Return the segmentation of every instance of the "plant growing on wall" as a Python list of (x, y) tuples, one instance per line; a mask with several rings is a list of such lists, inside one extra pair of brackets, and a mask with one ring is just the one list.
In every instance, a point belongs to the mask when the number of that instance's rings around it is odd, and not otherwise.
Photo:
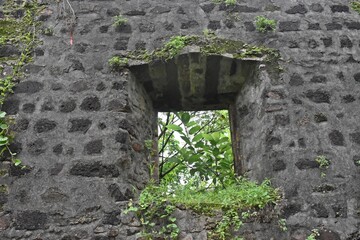
[[(2, 10), (5, 16), (3, 19), (0, 19), (0, 45), (11, 45), (17, 48), (21, 53), (18, 55), (4, 58), (0, 58), (0, 63), (8, 66), (12, 68), (11, 74), (4, 74), (5, 76), (0, 79), (0, 106), (4, 103), (5, 99), (9, 94), (13, 93), (12, 89), (17, 82), (24, 77), (23, 66), (32, 61), (33, 50), (39, 43), (37, 36), (40, 31), (39, 23), (35, 20), (39, 13), (44, 9), (35, 1), (27, 1), (23, 4), (21, 1), (20, 3), (13, 1), (6, 1), (3, 6)], [(16, 165), (20, 165), (21, 161), (14, 157), (16, 154), (11, 152), (9, 146), (13, 137), (8, 129), (11, 122), (4, 112), (0, 112), (0, 154), (3, 158), (5, 152), (9, 153), (11, 159)], [(15, 20), (11, 13), (19, 9), (24, 10), (24, 16)], [(0, 67), (0, 75), (4, 72)]]
[(262, 33), (270, 32), (274, 32), (276, 28), (276, 24), (277, 24), (276, 20), (269, 19), (263, 16), (257, 16), (255, 20), (255, 22), (256, 30)]
[(127, 23), (128, 20), (124, 17), (122, 15), (118, 15), (114, 17), (113, 22), (113, 26), (117, 27), (120, 26), (125, 25), (123, 24)]
[(352, 2), (351, 3), (351, 7), (352, 9), (360, 14), (360, 2), (358, 1), (354, 1)]

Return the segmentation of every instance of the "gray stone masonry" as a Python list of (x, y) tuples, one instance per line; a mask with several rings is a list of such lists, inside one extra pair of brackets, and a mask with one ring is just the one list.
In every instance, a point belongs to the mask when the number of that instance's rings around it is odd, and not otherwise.
[[(52, 29), (53, 34), (41, 35), (42, 43), (35, 52), (34, 62), (25, 67), (26, 77), (19, 83), (1, 108), (15, 118), (16, 138), (11, 147), (28, 168), (20, 169), (5, 161), (1, 161), (0, 224), (0, 239), (36, 240), (137, 240), (137, 234), (141, 229), (139, 221), (133, 216), (124, 214), (122, 210), (129, 199), (137, 195), (149, 180), (149, 158), (143, 142), (154, 138), (156, 126), (156, 115), (151, 98), (142, 85), (131, 72), (112, 73), (107, 63), (111, 56), (125, 54), (129, 50), (157, 48), (174, 35), (201, 35), (204, 29), (212, 30), (220, 37), (278, 49), (281, 55), (280, 65), (284, 71), (278, 75), (268, 68), (260, 68), (258, 77), (246, 79), (235, 101), (237, 150), (241, 156), (241, 170), (252, 179), (260, 181), (270, 177), (273, 184), (284, 191), (286, 204), (282, 213), (288, 224), (288, 232), (280, 232), (276, 222), (248, 223), (241, 232), (245, 239), (268, 240), (305, 240), (314, 228), (321, 229), (320, 240), (360, 240), (360, 63), (360, 15), (350, 8), (349, 0), (238, 0), (236, 5), (217, 4), (210, 0), (184, 0), (180, 1), (160, 0), (70, 0), (78, 17), (74, 33), (74, 44), (70, 46), (70, 34), (66, 19), (59, 17), (61, 6), (50, 0), (38, 0), (47, 6), (44, 16), (39, 16), (44, 28)], [(182, 231), (180, 239), (207, 239), (206, 234), (212, 220), (192, 213), (178, 210), (178, 223)], [(260, 15), (277, 20), (276, 32), (262, 33), (257, 31), (253, 20)], [(0, 57), (19, 54), (18, 50), (11, 46), (1, 46)], [(330, 162), (329, 168), (323, 170), (315, 159), (323, 154)], [(113, 27), (113, 17), (120, 14), (128, 20), (125, 25)]]

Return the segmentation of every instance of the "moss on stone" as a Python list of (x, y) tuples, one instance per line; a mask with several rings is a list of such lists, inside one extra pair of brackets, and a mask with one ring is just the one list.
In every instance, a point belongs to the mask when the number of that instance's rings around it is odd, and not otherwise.
[(358, 1), (354, 1), (352, 2), (351, 3), (351, 7), (352, 9), (360, 14), (360, 2)]
[(220, 38), (213, 35), (205, 36), (196, 36), (193, 35), (189, 36), (174, 36), (161, 48), (155, 49), (154, 51), (150, 52), (146, 50), (140, 51), (133, 51), (121, 56), (123, 62), (129, 62), (132, 60), (138, 60), (148, 62), (159, 60), (164, 60), (166, 61), (173, 58), (177, 55), (180, 54), (183, 49), (188, 46), (194, 46), (199, 47), (200, 51), (203, 55), (211, 55), (232, 54), (233, 57), (237, 59), (256, 58), (260, 58), (264, 61), (277, 61), (280, 55), (279, 55), (278, 51), (273, 49), (262, 46), (252, 46), (240, 41)]
[(5, 185), (0, 185), (0, 193), (8, 193), (8, 187)]

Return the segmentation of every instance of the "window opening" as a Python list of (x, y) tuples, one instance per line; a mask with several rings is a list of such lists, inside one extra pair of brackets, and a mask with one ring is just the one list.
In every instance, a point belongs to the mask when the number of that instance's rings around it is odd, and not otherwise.
[(159, 112), (158, 117), (158, 177), (161, 182), (173, 182), (192, 185), (203, 184), (207, 187), (220, 185), (224, 186), (235, 180), (234, 161), (228, 110), (215, 110), (213, 111), (166, 112)]

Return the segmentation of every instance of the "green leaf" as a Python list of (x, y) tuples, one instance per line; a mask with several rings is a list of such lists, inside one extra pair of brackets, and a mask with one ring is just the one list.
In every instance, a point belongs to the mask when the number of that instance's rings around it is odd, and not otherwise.
[(182, 113), (181, 117), (181, 121), (186, 125), (189, 123), (190, 119), (190, 114), (186, 112), (184, 113)]
[(182, 132), (183, 129), (179, 126), (174, 124), (170, 124), (165, 127), (167, 128), (174, 131)]
[(203, 134), (200, 133), (198, 134), (192, 139), (194, 141), (192, 142), (197, 142), (201, 140), (203, 138)]
[(188, 144), (191, 145), (191, 142), (189, 138), (183, 135), (183, 136), (180, 137)]
[(14, 159), (13, 162), (15, 166), (19, 166), (21, 164), (21, 160), (19, 159)]
[(0, 128), (4, 130), (4, 129), (8, 129), (9, 126), (6, 124), (0, 124)]
[(199, 131), (201, 128), (200, 126), (196, 126), (192, 127), (189, 131), (189, 134), (193, 134)]
[(0, 111), (0, 118), (4, 118), (6, 116), (6, 112)]

